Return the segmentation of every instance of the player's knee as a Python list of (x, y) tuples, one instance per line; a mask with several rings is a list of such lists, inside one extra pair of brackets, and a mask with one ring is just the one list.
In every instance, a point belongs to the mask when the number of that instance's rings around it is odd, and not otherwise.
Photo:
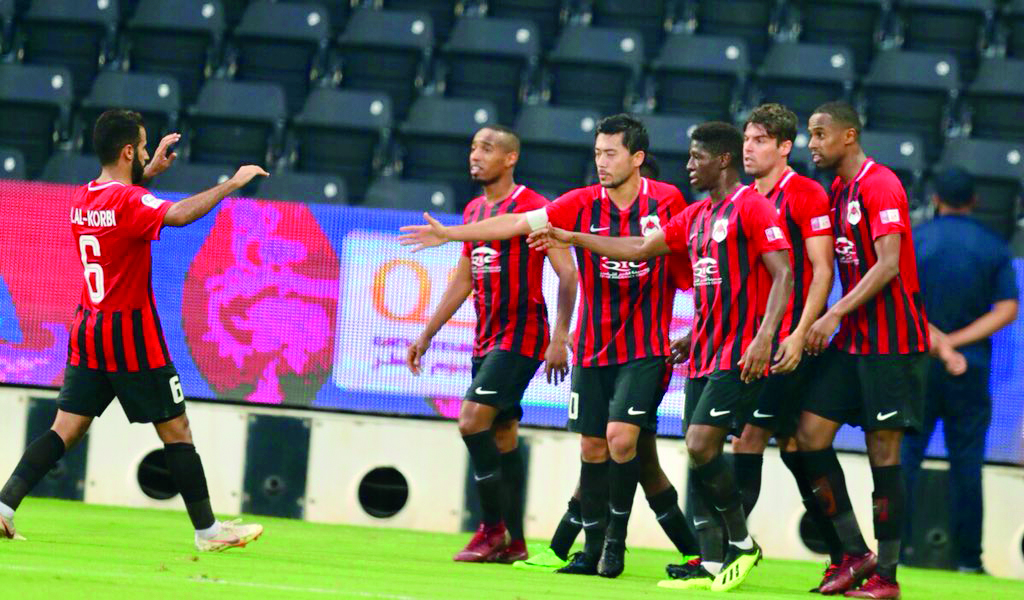
[(742, 436), (733, 439), (732, 444), (733, 451), (738, 453), (755, 454), (763, 453), (767, 445), (767, 441), (766, 436), (762, 436), (759, 432), (749, 430), (744, 432)]
[(193, 443), (189, 421), (186, 415), (182, 414), (181, 416), (155, 425), (158, 435), (163, 443), (167, 444), (176, 443), (184, 443), (189, 444)]
[(603, 438), (585, 436), (581, 438), (581, 457), (584, 462), (594, 463), (607, 461), (609, 457), (609, 453), (607, 441)]
[(709, 439), (701, 435), (688, 435), (686, 439), (687, 449), (690, 460), (697, 465), (702, 465), (711, 461), (716, 455), (716, 449)]
[(516, 421), (507, 421), (496, 423), (492, 428), (494, 435), (496, 445), (500, 453), (504, 454), (512, 451), (516, 449), (518, 445), (518, 429)]
[(625, 462), (633, 459), (636, 455), (637, 446), (635, 437), (631, 436), (626, 433), (617, 433), (608, 437), (608, 445), (609, 451), (613, 459), (617, 462)]

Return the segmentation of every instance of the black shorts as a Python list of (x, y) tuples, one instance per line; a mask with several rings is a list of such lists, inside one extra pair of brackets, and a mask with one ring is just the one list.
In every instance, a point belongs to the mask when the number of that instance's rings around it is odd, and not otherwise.
[(185, 399), (178, 374), (174, 366), (170, 364), (162, 367), (135, 372), (109, 372), (77, 366), (68, 365), (65, 370), (64, 381), (57, 399), (58, 409), (69, 413), (90, 417), (100, 417), (116, 396), (119, 401), (129, 421), (135, 423), (156, 423), (168, 421), (185, 413)]
[(671, 370), (666, 364), (664, 357), (648, 357), (617, 365), (594, 367), (573, 367), (568, 415), (568, 429), (573, 432), (592, 437), (605, 437), (608, 422), (622, 422), (632, 424), (653, 432), (657, 432), (657, 411), (667, 389), (671, 376)]
[(912, 431), (920, 431), (922, 424), (928, 357), (926, 353), (899, 355), (855, 355), (830, 348), (822, 357), (811, 381), (809, 394), (804, 410), (836, 422), (859, 426), (865, 431), (906, 429)]
[(740, 370), (720, 370), (703, 377), (688, 379), (685, 388), (683, 427), (684, 438), (687, 428), (691, 425), (709, 425), (724, 429), (735, 434), (739, 434), (757, 405), (758, 398), (765, 385), (765, 378), (761, 378), (750, 383), (743, 383)]
[(766, 380), (755, 409), (751, 415), (748, 423), (762, 428), (773, 433), (777, 437), (790, 437), (795, 434), (804, 402), (807, 397), (812, 374), (820, 367), (818, 357), (805, 353), (796, 369), (790, 373), (769, 376)]
[(495, 421), (521, 420), (523, 413), (521, 403), (523, 395), (542, 361), (513, 352), (502, 350), (492, 350), (482, 357), (472, 357), (472, 372), (473, 380), (463, 399), (494, 407), (499, 411)]

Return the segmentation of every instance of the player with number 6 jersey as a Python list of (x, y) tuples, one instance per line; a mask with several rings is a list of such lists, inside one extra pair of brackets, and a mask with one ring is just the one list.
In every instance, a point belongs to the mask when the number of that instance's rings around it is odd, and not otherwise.
[(57, 415), (51, 429), (31, 443), (0, 493), (0, 539), (20, 538), (14, 527), (14, 513), (21, 502), (69, 449), (83, 438), (94, 418), (101, 416), (116, 396), (130, 422), (153, 423), (162, 442), (168, 470), (185, 503), (195, 531), (195, 545), (199, 551), (219, 551), (248, 544), (263, 534), (261, 525), (217, 521), (213, 514), (203, 467), (192, 441), (180, 380), (167, 351), (152, 291), (150, 242), (158, 240), (163, 225), (184, 226), (209, 213), (222, 199), (248, 183), (254, 176), (268, 174), (258, 166), (243, 165), (229, 181), (176, 203), (162, 201), (139, 185), (167, 169), (177, 157), (169, 148), (181, 138), (177, 133), (163, 137), (151, 162), (146, 147), (146, 133), (140, 114), (123, 110), (110, 110), (99, 116), (93, 132), (94, 144), (102, 169), (100, 177), (77, 189), (71, 199), (69, 217), (71, 230), (83, 267), (83, 292), (70, 330), (67, 365), (57, 404)]

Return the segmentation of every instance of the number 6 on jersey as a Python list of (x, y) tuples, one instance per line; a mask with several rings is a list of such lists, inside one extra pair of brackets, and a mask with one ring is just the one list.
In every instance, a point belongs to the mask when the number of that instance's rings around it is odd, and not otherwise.
[(93, 257), (100, 257), (101, 253), (99, 241), (95, 236), (89, 235), (81, 235), (79, 238), (79, 247), (84, 270), (84, 275), (90, 300), (94, 303), (98, 303), (102, 301), (105, 295), (104, 278), (102, 267), (98, 264), (88, 262), (87, 248), (92, 250)]

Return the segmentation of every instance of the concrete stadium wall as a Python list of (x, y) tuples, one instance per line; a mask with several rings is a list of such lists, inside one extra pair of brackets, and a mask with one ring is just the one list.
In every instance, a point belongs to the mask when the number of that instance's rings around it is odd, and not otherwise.
[[(453, 423), (444, 422), (191, 402), (188, 408), (196, 445), (203, 459), (215, 510), (222, 515), (238, 514), (257, 489), (246, 489), (247, 455), (256, 451), (248, 441), (249, 423), (261, 415), (302, 419), (311, 422), (305, 488), (300, 494), (301, 514), (309, 521), (449, 532), (460, 531), (466, 510), (467, 455)], [(90, 430), (84, 479), (85, 502), (126, 506), (183, 509), (179, 499), (155, 500), (142, 492), (136, 475), (144, 456), (163, 447), (150, 426), (130, 425), (115, 402)], [(526, 535), (535, 538), (549, 538), (563, 513), (578, 476), (578, 437), (565, 432), (524, 428), (522, 436), (529, 449), (529, 469), (526, 509)], [(1024, 579), (1024, 511), (1019, 510), (1024, 494), (1024, 468), (987, 465), (984, 476), (985, 496), (984, 564), (994, 575)], [(822, 560), (802, 543), (798, 527), (804, 512), (794, 482), (773, 448), (765, 456), (762, 494), (750, 521), (750, 529), (769, 557)], [(12, 471), (26, 443), (26, 420), (31, 399), (54, 398), (54, 391), (0, 387), (0, 478)], [(358, 498), (358, 488), (364, 476), (376, 467), (393, 467), (404, 475), (409, 489), (407, 504), (391, 518), (377, 518), (364, 511)], [(865, 455), (842, 453), (841, 458), (858, 520), (871, 542), (871, 474)], [(630, 528), (630, 546), (670, 548), (639, 488)], [(662, 466), (682, 495), (686, 485), (686, 451), (680, 439), (663, 439), (658, 443)], [(284, 451), (269, 441), (261, 451)], [(943, 469), (945, 463), (934, 461), (925, 466)], [(928, 498), (928, 502), (944, 502), (946, 498)]]

